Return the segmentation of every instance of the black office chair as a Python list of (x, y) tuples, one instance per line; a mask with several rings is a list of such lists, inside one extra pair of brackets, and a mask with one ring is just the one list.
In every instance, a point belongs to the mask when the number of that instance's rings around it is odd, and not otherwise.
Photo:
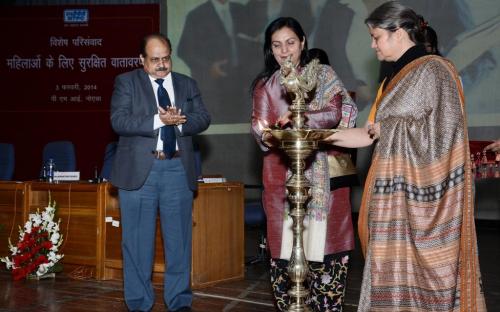
[(14, 148), (13, 144), (7, 143), (0, 143), (0, 180), (8, 181), (12, 180), (15, 166)]
[[(267, 250), (266, 227), (266, 217), (262, 202), (259, 198), (259, 200), (253, 200), (245, 202), (244, 213), (244, 217), (245, 225), (249, 227), (259, 228), (259, 238), (257, 250), (258, 250), (257, 255), (246, 259), (246, 265), (256, 264), (265, 261), (267, 258)], [(248, 186), (247, 184), (246, 188), (261, 188), (261, 186)]]
[(43, 162), (42, 166), (47, 163), (49, 159), (53, 159), (55, 163), (57, 171), (76, 171), (76, 162), (75, 149), (73, 143), (69, 141), (54, 141), (48, 143), (44, 146), (43, 153)]

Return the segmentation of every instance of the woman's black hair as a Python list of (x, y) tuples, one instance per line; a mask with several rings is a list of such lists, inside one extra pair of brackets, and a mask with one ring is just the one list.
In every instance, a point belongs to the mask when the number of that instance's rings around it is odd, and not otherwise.
[(437, 34), (433, 28), (429, 26), (426, 25), (423, 29), (423, 34), (425, 43), (427, 43), (431, 46), (432, 50), (432, 52), (431, 53), (436, 55), (443, 56), (442, 55), (439, 50), (438, 45), (438, 41)]
[(327, 53), (323, 49), (317, 48), (310, 48), (308, 52), (310, 60), (317, 58), (318, 59), (320, 64), (329, 65), (331, 65)]
[(264, 68), (253, 81), (251, 85), (250, 91), (252, 94), (258, 82), (263, 79), (267, 81), (275, 71), (281, 67), (274, 57), (272, 50), (272, 35), (277, 31), (285, 27), (290, 28), (297, 36), (301, 41), (304, 40), (304, 44), (300, 59), (300, 66), (306, 65), (309, 59), (308, 55), (307, 42), (306, 36), (299, 22), (295, 19), (291, 17), (279, 17), (270, 23), (265, 30), (265, 39), (263, 48), (264, 58)]

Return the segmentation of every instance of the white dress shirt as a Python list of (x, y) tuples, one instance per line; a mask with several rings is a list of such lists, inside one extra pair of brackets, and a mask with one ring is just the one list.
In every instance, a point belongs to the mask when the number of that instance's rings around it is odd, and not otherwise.
[[(166, 90), (170, 99), (171, 105), (173, 107), (175, 107), (175, 95), (172, 80), (172, 76), (170, 72), (164, 79), (163, 86)], [(156, 78), (149, 76), (155, 96), (157, 107), (159, 107), (158, 96), (158, 90), (159, 86), (156, 82)], [(154, 119), (154, 130), (158, 129), (165, 125), (160, 119), (159, 114), (155, 114)], [(163, 142), (159, 134), (157, 144), (157, 150), (163, 150)], [(182, 132), (182, 125), (178, 125), (178, 129)], [(178, 146), (176, 142), (176, 148), (178, 151)]]

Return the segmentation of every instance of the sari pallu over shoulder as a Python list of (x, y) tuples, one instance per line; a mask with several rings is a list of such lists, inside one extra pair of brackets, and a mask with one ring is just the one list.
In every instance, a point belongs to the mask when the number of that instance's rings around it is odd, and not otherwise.
[(426, 56), (417, 59), (405, 66), (392, 80), (376, 102), (375, 122), (380, 122), (381, 131), (366, 182), (360, 211), (359, 228), (364, 253), (370, 270), (365, 270), (361, 297), (371, 298), (359, 306), (359, 311), (397, 309), (409, 311), (486, 311), (484, 297), (480, 290), (480, 276), (473, 215), (472, 183), (470, 174), (469, 153), (463, 94), (457, 73), (449, 62), (439, 56)]

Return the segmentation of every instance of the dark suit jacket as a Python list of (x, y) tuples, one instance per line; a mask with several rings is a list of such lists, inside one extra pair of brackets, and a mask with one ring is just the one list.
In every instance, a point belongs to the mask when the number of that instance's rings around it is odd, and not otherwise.
[[(231, 65), (231, 39), (211, 2), (207, 1), (189, 12), (186, 18), (185, 25), (178, 46), (178, 55), (190, 68), (192, 77), (196, 80), (202, 93), (204, 102), (215, 121), (219, 123), (238, 122), (246, 121), (250, 113), (250, 105), (246, 106), (240, 101), (244, 95), (248, 96), (247, 89), (254, 75), (247, 76), (248, 56), (245, 55), (244, 41), (237, 37), (235, 38), (236, 52), (239, 59), (239, 64)], [(240, 16), (244, 13), (242, 4), (230, 3), (230, 12), (233, 19), (233, 37), (240, 32)], [(224, 60), (228, 62), (221, 67), (228, 75), (215, 77), (212, 73), (213, 64)], [(255, 54), (250, 57), (255, 58)]]
[[(337, 0), (328, 0), (319, 17), (319, 22), (314, 38), (315, 46), (309, 46), (309, 48), (320, 48), (326, 51), (332, 66), (339, 76), (345, 86), (349, 90), (355, 90), (361, 83), (355, 77), (348, 56), (346, 49), (346, 45), (354, 13), (347, 5), (342, 4)], [(310, 30), (305, 30), (309, 33)]]
[[(192, 75), (201, 86), (203, 81), (209, 82), (214, 79), (209, 76), (210, 69), (213, 63), (218, 61), (231, 59), (231, 52), (230, 45), (231, 39), (211, 2), (207, 1), (190, 11), (187, 15), (183, 31), (178, 43), (178, 55), (190, 68)], [(243, 6), (237, 3), (230, 3), (230, 12), (233, 19), (233, 36), (239, 32), (239, 19), (243, 12)], [(225, 65), (227, 71), (233, 71), (229, 63)], [(202, 88), (203, 94), (205, 93)]]
[[(111, 183), (121, 189), (132, 190), (140, 188), (144, 183), (151, 169), (154, 159), (152, 152), (156, 148), (159, 130), (153, 130), (154, 116), (157, 112), (157, 106), (153, 88), (147, 73), (141, 68), (116, 76), (114, 89), (111, 101), (111, 123), (115, 132), (120, 136), (110, 178)], [(187, 121), (182, 126), (182, 132), (175, 126), (178, 147), (181, 155), (182, 163), (185, 169), (190, 189), (195, 190), (197, 186), (195, 170), (195, 163), (192, 140), (192, 136), (203, 131), (209, 126), (210, 116), (203, 103), (199, 90), (195, 81), (187, 76), (177, 73), (172, 73), (172, 79), (175, 96), (175, 107), (182, 109), (182, 113), (187, 116)]]

